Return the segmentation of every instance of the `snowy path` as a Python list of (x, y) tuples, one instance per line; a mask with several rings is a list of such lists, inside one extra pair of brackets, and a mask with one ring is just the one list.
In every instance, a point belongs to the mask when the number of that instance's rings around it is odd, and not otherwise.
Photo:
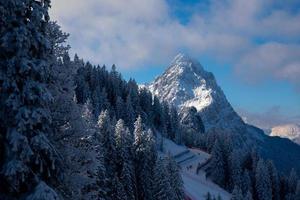
[(210, 181), (205, 179), (205, 175), (201, 176), (196, 175), (186, 172), (182, 172), (182, 176), (184, 183), (185, 190), (188, 196), (194, 200), (204, 200), (206, 195), (208, 192), (213, 196), (217, 197), (219, 194), (222, 198), (222, 200), (228, 200), (230, 199), (230, 195), (228, 193), (218, 186)]
[(164, 146), (165, 152), (169, 152), (181, 167), (181, 173), (184, 184), (185, 193), (190, 199), (195, 200), (205, 200), (205, 196), (206, 196), (208, 192), (213, 196), (217, 197), (219, 194), (223, 200), (230, 200), (230, 194), (211, 181), (205, 178), (205, 171), (200, 171), (199, 174), (196, 174), (196, 169), (199, 164), (206, 162), (210, 155), (198, 149), (190, 149), (184, 146), (178, 145), (171, 141), (165, 138), (164, 142)]

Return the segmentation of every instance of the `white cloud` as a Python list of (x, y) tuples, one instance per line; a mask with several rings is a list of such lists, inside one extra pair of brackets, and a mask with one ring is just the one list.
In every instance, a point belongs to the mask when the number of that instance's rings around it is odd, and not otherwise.
[[(167, 64), (174, 55), (183, 49), (194, 56), (206, 55), (223, 62), (227, 62), (235, 67), (237, 74), (252, 80), (262, 80), (266, 78), (274, 78), (287, 80), (294, 84), (299, 85), (300, 67), (300, 60), (299, 51), (300, 47), (298, 38), (300, 34), (300, 13), (291, 13), (285, 9), (279, 10), (272, 7), (273, 1), (249, 0), (239, 0), (223, 1), (211, 0), (206, 13), (202, 13), (196, 10), (187, 24), (183, 24), (171, 15), (170, 7), (165, 0), (84, 0), (52, 0), (53, 7), (50, 13), (54, 20), (58, 20), (65, 31), (71, 33), (70, 43), (73, 51), (78, 53), (82, 57), (95, 63), (111, 65), (113, 62), (121, 68), (135, 68), (145, 66)], [(254, 41), (258, 38), (263, 40), (264, 44), (258, 44)]]
[(242, 56), (235, 66), (236, 72), (240, 75), (245, 79), (249, 81), (257, 81), (269, 78), (287, 80), (294, 83), (299, 86), (300, 83), (297, 77), (300, 77), (300, 45), (292, 45), (276, 43), (267, 43), (252, 49), (248, 52)]
[(261, 113), (256, 113), (247, 111), (243, 109), (237, 109), (237, 111), (243, 118), (246, 123), (252, 124), (260, 128), (265, 129), (269, 129), (275, 126), (282, 125), (290, 123), (295, 124), (300, 124), (300, 116), (288, 116), (284, 114), (283, 115), (282, 108), (279, 106), (274, 106)]

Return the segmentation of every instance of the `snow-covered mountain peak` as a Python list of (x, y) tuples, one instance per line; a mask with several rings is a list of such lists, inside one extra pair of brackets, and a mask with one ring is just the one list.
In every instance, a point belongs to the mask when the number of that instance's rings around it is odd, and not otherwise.
[[(195, 59), (186, 54), (180, 53), (179, 54), (175, 56), (175, 57), (171, 63), (170, 67), (172, 71), (173, 70), (181, 73), (184, 72), (198, 73), (202, 73), (204, 72), (203, 68), (199, 62)], [(181, 70), (176, 70), (174, 69), (178, 68)]]
[[(239, 116), (235, 112), (227, 100), (223, 92), (217, 83), (212, 73), (205, 71), (201, 65), (197, 60), (190, 57), (185, 54), (178, 54), (173, 60), (170, 65), (162, 75), (156, 78), (154, 82), (149, 85), (148, 87), (152, 93), (158, 96), (162, 100), (181, 108), (194, 106), (201, 115), (206, 129), (207, 131), (212, 125), (216, 128), (228, 128), (226, 124), (238, 125), (232, 129), (240, 128), (243, 122)], [(234, 122), (232, 123), (228, 123), (227, 119)], [(216, 126), (217, 123), (220, 126)]]

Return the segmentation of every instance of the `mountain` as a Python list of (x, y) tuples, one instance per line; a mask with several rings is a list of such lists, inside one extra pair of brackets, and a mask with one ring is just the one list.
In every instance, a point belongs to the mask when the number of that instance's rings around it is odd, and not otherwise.
[(270, 136), (278, 136), (283, 138), (287, 138), (293, 141), (298, 144), (300, 144), (300, 125), (294, 124), (284, 124), (286, 125), (281, 125), (273, 127), (271, 130)]
[(213, 74), (204, 70), (200, 63), (184, 54), (178, 54), (164, 73), (155, 79), (155, 81), (148, 86), (149, 90), (156, 95), (162, 100), (181, 108), (194, 106), (200, 114), (206, 129), (208, 132), (211, 128), (234, 132), (240, 132), (245, 128), (245, 124), (241, 118), (234, 110), (226, 98), (222, 90), (218, 85)]
[(231, 105), (228, 101), (222, 89), (219, 87), (213, 74), (204, 70), (201, 64), (196, 60), (184, 54), (178, 54), (171, 63), (170, 65), (162, 75), (157, 77), (152, 83), (146, 86), (154, 94), (158, 96), (161, 101), (165, 101), (176, 106), (182, 111), (186, 107), (195, 107), (202, 118), (206, 133), (214, 132), (217, 133), (228, 133), (233, 135), (236, 141), (240, 141), (252, 147), (256, 147), (260, 154), (264, 157), (273, 160), (279, 169), (287, 172), (293, 167), (300, 171), (300, 147), (294, 143), (287, 139), (265, 135), (263, 130), (244, 122), (240, 116), (236, 113)]

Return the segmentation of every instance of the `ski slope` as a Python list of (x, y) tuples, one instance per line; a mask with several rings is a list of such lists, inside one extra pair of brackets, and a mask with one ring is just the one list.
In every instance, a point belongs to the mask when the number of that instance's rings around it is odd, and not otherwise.
[(163, 144), (163, 149), (164, 153), (168, 153), (172, 155), (172, 156), (181, 167), (181, 173), (184, 184), (184, 188), (186, 195), (192, 200), (204, 200), (208, 192), (213, 196), (217, 197), (218, 195), (224, 200), (230, 200), (230, 194), (223, 189), (205, 177), (205, 172), (201, 169), (197, 175), (197, 165), (205, 163), (209, 159), (210, 155), (198, 149), (190, 149), (184, 146), (178, 145), (168, 139), (164, 139)]

